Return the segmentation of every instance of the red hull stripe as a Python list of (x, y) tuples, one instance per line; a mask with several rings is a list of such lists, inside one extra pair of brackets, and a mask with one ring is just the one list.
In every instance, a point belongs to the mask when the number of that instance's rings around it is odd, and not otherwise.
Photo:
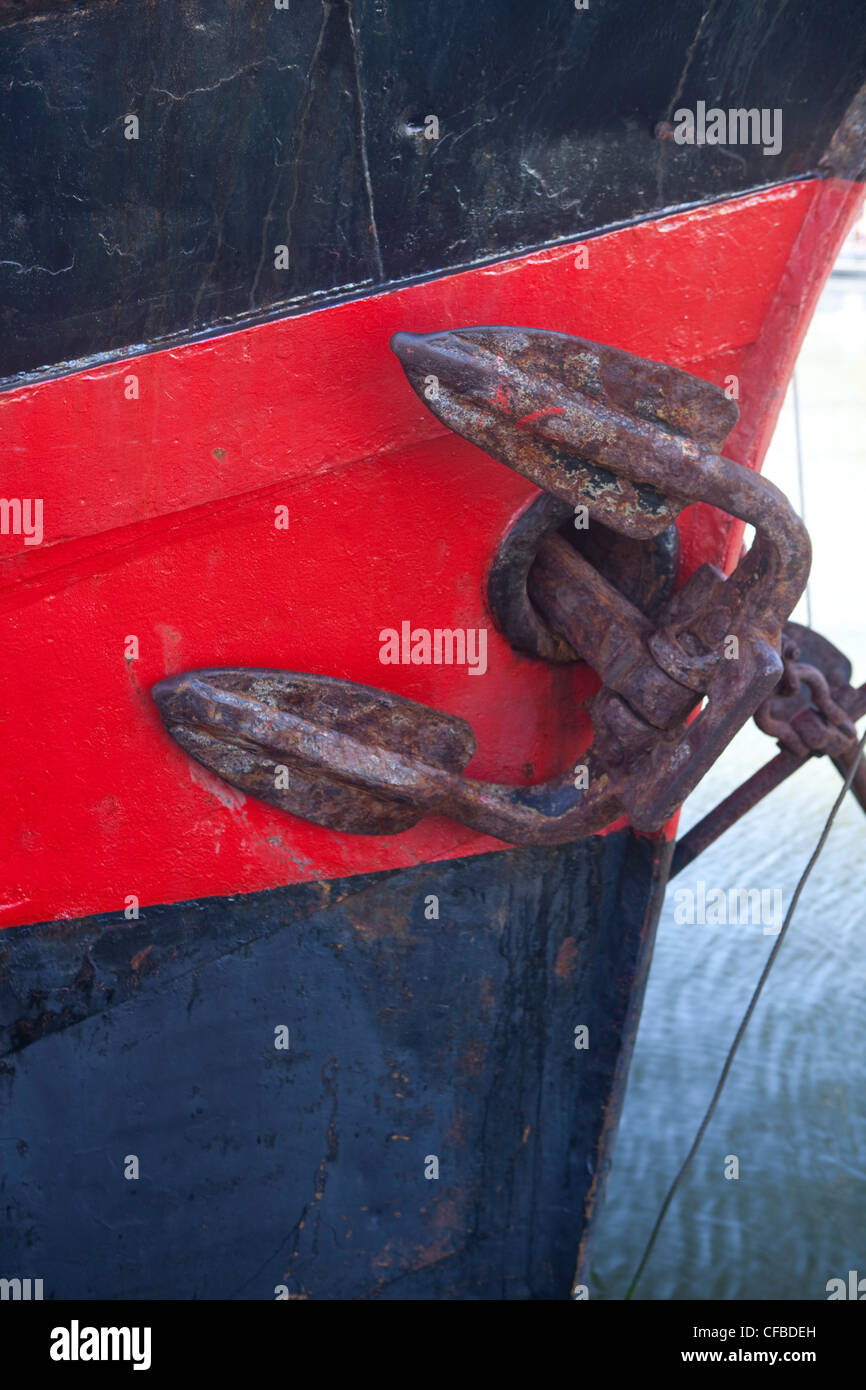
[[(575, 726), (574, 703), (591, 689), (588, 673), (552, 669), (514, 655), (493, 629), (483, 595), (485, 572), (508, 522), (535, 493), (531, 486), (440, 427), (413, 395), (386, 344), (396, 329), (421, 332), (473, 323), (514, 323), (574, 333), (682, 366), (720, 384), (738, 377), (742, 417), (726, 452), (759, 467), (814, 300), (863, 191), (846, 183), (805, 181), (620, 230), (578, 243), (28, 386), (0, 397), (4, 498), (43, 499), (44, 541), (26, 546), (22, 534), (0, 536), (0, 624), (4, 767), (0, 923), (7, 925), (118, 909), (131, 894), (143, 904), (271, 888), (288, 882), (396, 867), (502, 847), (446, 820), (432, 820), (392, 838), (351, 837), (301, 822), (242, 797), (194, 765), (164, 733), (147, 691), (163, 675), (199, 666), (242, 665), (308, 670), (382, 686), (470, 719), (479, 740), (472, 773), (515, 781), (538, 780), (577, 758), (590, 730)], [(379, 664), (380, 631), (406, 621), (419, 628), (489, 629), (486, 673), (472, 676), (466, 667)], [(708, 559), (728, 564), (740, 537), (718, 514), (694, 507), (682, 520), (686, 569)], [(274, 526), (279, 506), (288, 508), (288, 529)], [(130, 636), (138, 638), (138, 659), (125, 656)]]

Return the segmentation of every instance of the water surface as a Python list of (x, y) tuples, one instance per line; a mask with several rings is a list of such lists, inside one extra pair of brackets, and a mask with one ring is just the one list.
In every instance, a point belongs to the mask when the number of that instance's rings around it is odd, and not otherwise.
[[(741, 1047), (714, 1119), (676, 1197), (636, 1296), (649, 1299), (826, 1299), (826, 1281), (855, 1268), (866, 1277), (866, 905), (864, 898), (866, 816), (848, 796), (809, 883)], [(683, 1160), (715, 1086), (724, 1058), (774, 939), (758, 925), (686, 925), (674, 921), (677, 888), (781, 888), (785, 909), (840, 786), (839, 774), (826, 759), (811, 761), (672, 882), (666, 895), (607, 1196), (594, 1236), (590, 1297), (622, 1298), (670, 1180)], [(813, 626), (850, 656), (856, 685), (866, 680), (864, 501), (866, 497), (866, 279), (832, 276), (799, 359), (797, 374), (804, 469), (804, 514), (815, 547), (810, 594)], [(681, 821), (682, 834), (777, 750), (752, 724), (743, 730), (686, 805)], [(799, 504), (793, 404), (790, 392), (763, 472)], [(739, 1158), (739, 1179), (723, 1176), (729, 1154)], [(805, 601), (793, 617), (808, 622)]]

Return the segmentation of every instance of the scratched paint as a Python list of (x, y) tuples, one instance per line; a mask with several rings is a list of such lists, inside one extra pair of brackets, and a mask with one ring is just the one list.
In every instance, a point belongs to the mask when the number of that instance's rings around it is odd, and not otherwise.
[[(667, 0), (663, 8), (611, 0), (578, 13), (566, 0), (537, 10), (516, 0), (410, 5), (401, 0), (302, 0), (287, 7), (223, 0), (218, 15), (198, 0), (177, 0), (169, 6), (118, 0), (0, 0), (0, 118), (6, 135), (0, 155), (6, 217), (0, 271), (4, 332), (0, 339), (0, 378), (203, 331), (221, 331), (252, 314), (300, 312), (392, 283), (509, 256), (643, 217), (811, 174), (864, 75), (860, 0), (836, 0), (832, 7), (801, 5), (792, 24), (787, 0), (717, 0), (705, 14), (695, 0)], [(700, 96), (724, 108), (751, 104), (757, 91), (768, 108), (785, 106), (783, 149), (769, 161), (758, 147), (685, 147), (655, 138), (656, 124)], [(124, 112), (139, 117), (139, 140), (126, 140)], [(438, 139), (424, 138), (427, 112), (438, 116)], [(567, 296), (583, 297), (583, 284), (573, 275)], [(19, 157), (27, 146), (40, 150), (36, 162)], [(276, 264), (279, 244), (287, 246), (288, 264)]]

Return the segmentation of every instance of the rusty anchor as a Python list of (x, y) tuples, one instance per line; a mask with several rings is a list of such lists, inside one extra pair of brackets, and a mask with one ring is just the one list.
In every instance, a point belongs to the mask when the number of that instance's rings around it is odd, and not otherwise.
[(468, 722), (383, 691), (319, 675), (248, 669), (191, 671), (161, 682), (152, 691), (167, 729), (189, 754), (232, 784), (293, 814), (351, 833), (384, 834), (406, 829), (428, 813), (447, 815), (512, 844), (557, 844), (596, 832), (625, 813), (636, 830), (656, 831), (677, 809), (744, 722), (773, 694), (783, 676), (782, 629), (806, 582), (810, 561), (809, 536), (785, 497), (769, 482), (719, 453), (739, 411), (721, 390), (678, 369), (570, 336), (533, 329), (478, 327), (424, 335), (396, 334), (391, 345), (418, 396), (444, 424), (569, 507), (585, 506), (591, 521), (631, 540), (647, 541), (669, 532), (682, 508), (700, 500), (755, 526), (755, 540), (730, 577), (705, 564), (648, 616), (561, 537), (546, 533), (527, 562), (525, 619), (546, 622), (552, 659), (581, 655), (604, 682), (589, 706), (594, 736), (580, 787), (571, 769), (542, 785), (512, 786), (469, 779), (462, 774), (476, 747)]

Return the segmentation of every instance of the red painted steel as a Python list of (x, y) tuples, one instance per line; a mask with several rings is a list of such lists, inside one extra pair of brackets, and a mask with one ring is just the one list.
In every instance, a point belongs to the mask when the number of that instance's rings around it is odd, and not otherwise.
[[(287, 882), (383, 869), (503, 847), (446, 820), (428, 820), (404, 834), (379, 839), (344, 835), (294, 819), (239, 794), (192, 763), (166, 735), (147, 691), (162, 676), (198, 666), (267, 666), (323, 673), (377, 685), (469, 719), (480, 741), (471, 774), (520, 782), (548, 777), (577, 757), (591, 735), (573, 708), (595, 685), (587, 672), (548, 667), (514, 654), (493, 629), (483, 596), (487, 568), (508, 523), (536, 493), (531, 485), (442, 428), (410, 391), (387, 342), (396, 329), (420, 332), (485, 322), (540, 326), (604, 342), (685, 368), (720, 384), (738, 375), (742, 416), (725, 452), (758, 467), (820, 285), (862, 195), (846, 183), (808, 180), (589, 239), (587, 266), (570, 245), (32, 385), (0, 397), (4, 496), (44, 499), (44, 544), (25, 547), (22, 536), (0, 536), (0, 640), (2, 647), (3, 784), (0, 925), (123, 909), (128, 894), (150, 903), (269, 888)], [(488, 628), (488, 670), (379, 664), (379, 632), (405, 620), (415, 627)], [(729, 564), (741, 541), (728, 519), (696, 506), (682, 520), (686, 574), (705, 558)], [(289, 529), (276, 529), (275, 507), (288, 506)], [(129, 636), (138, 637), (138, 660), (123, 655)]]

